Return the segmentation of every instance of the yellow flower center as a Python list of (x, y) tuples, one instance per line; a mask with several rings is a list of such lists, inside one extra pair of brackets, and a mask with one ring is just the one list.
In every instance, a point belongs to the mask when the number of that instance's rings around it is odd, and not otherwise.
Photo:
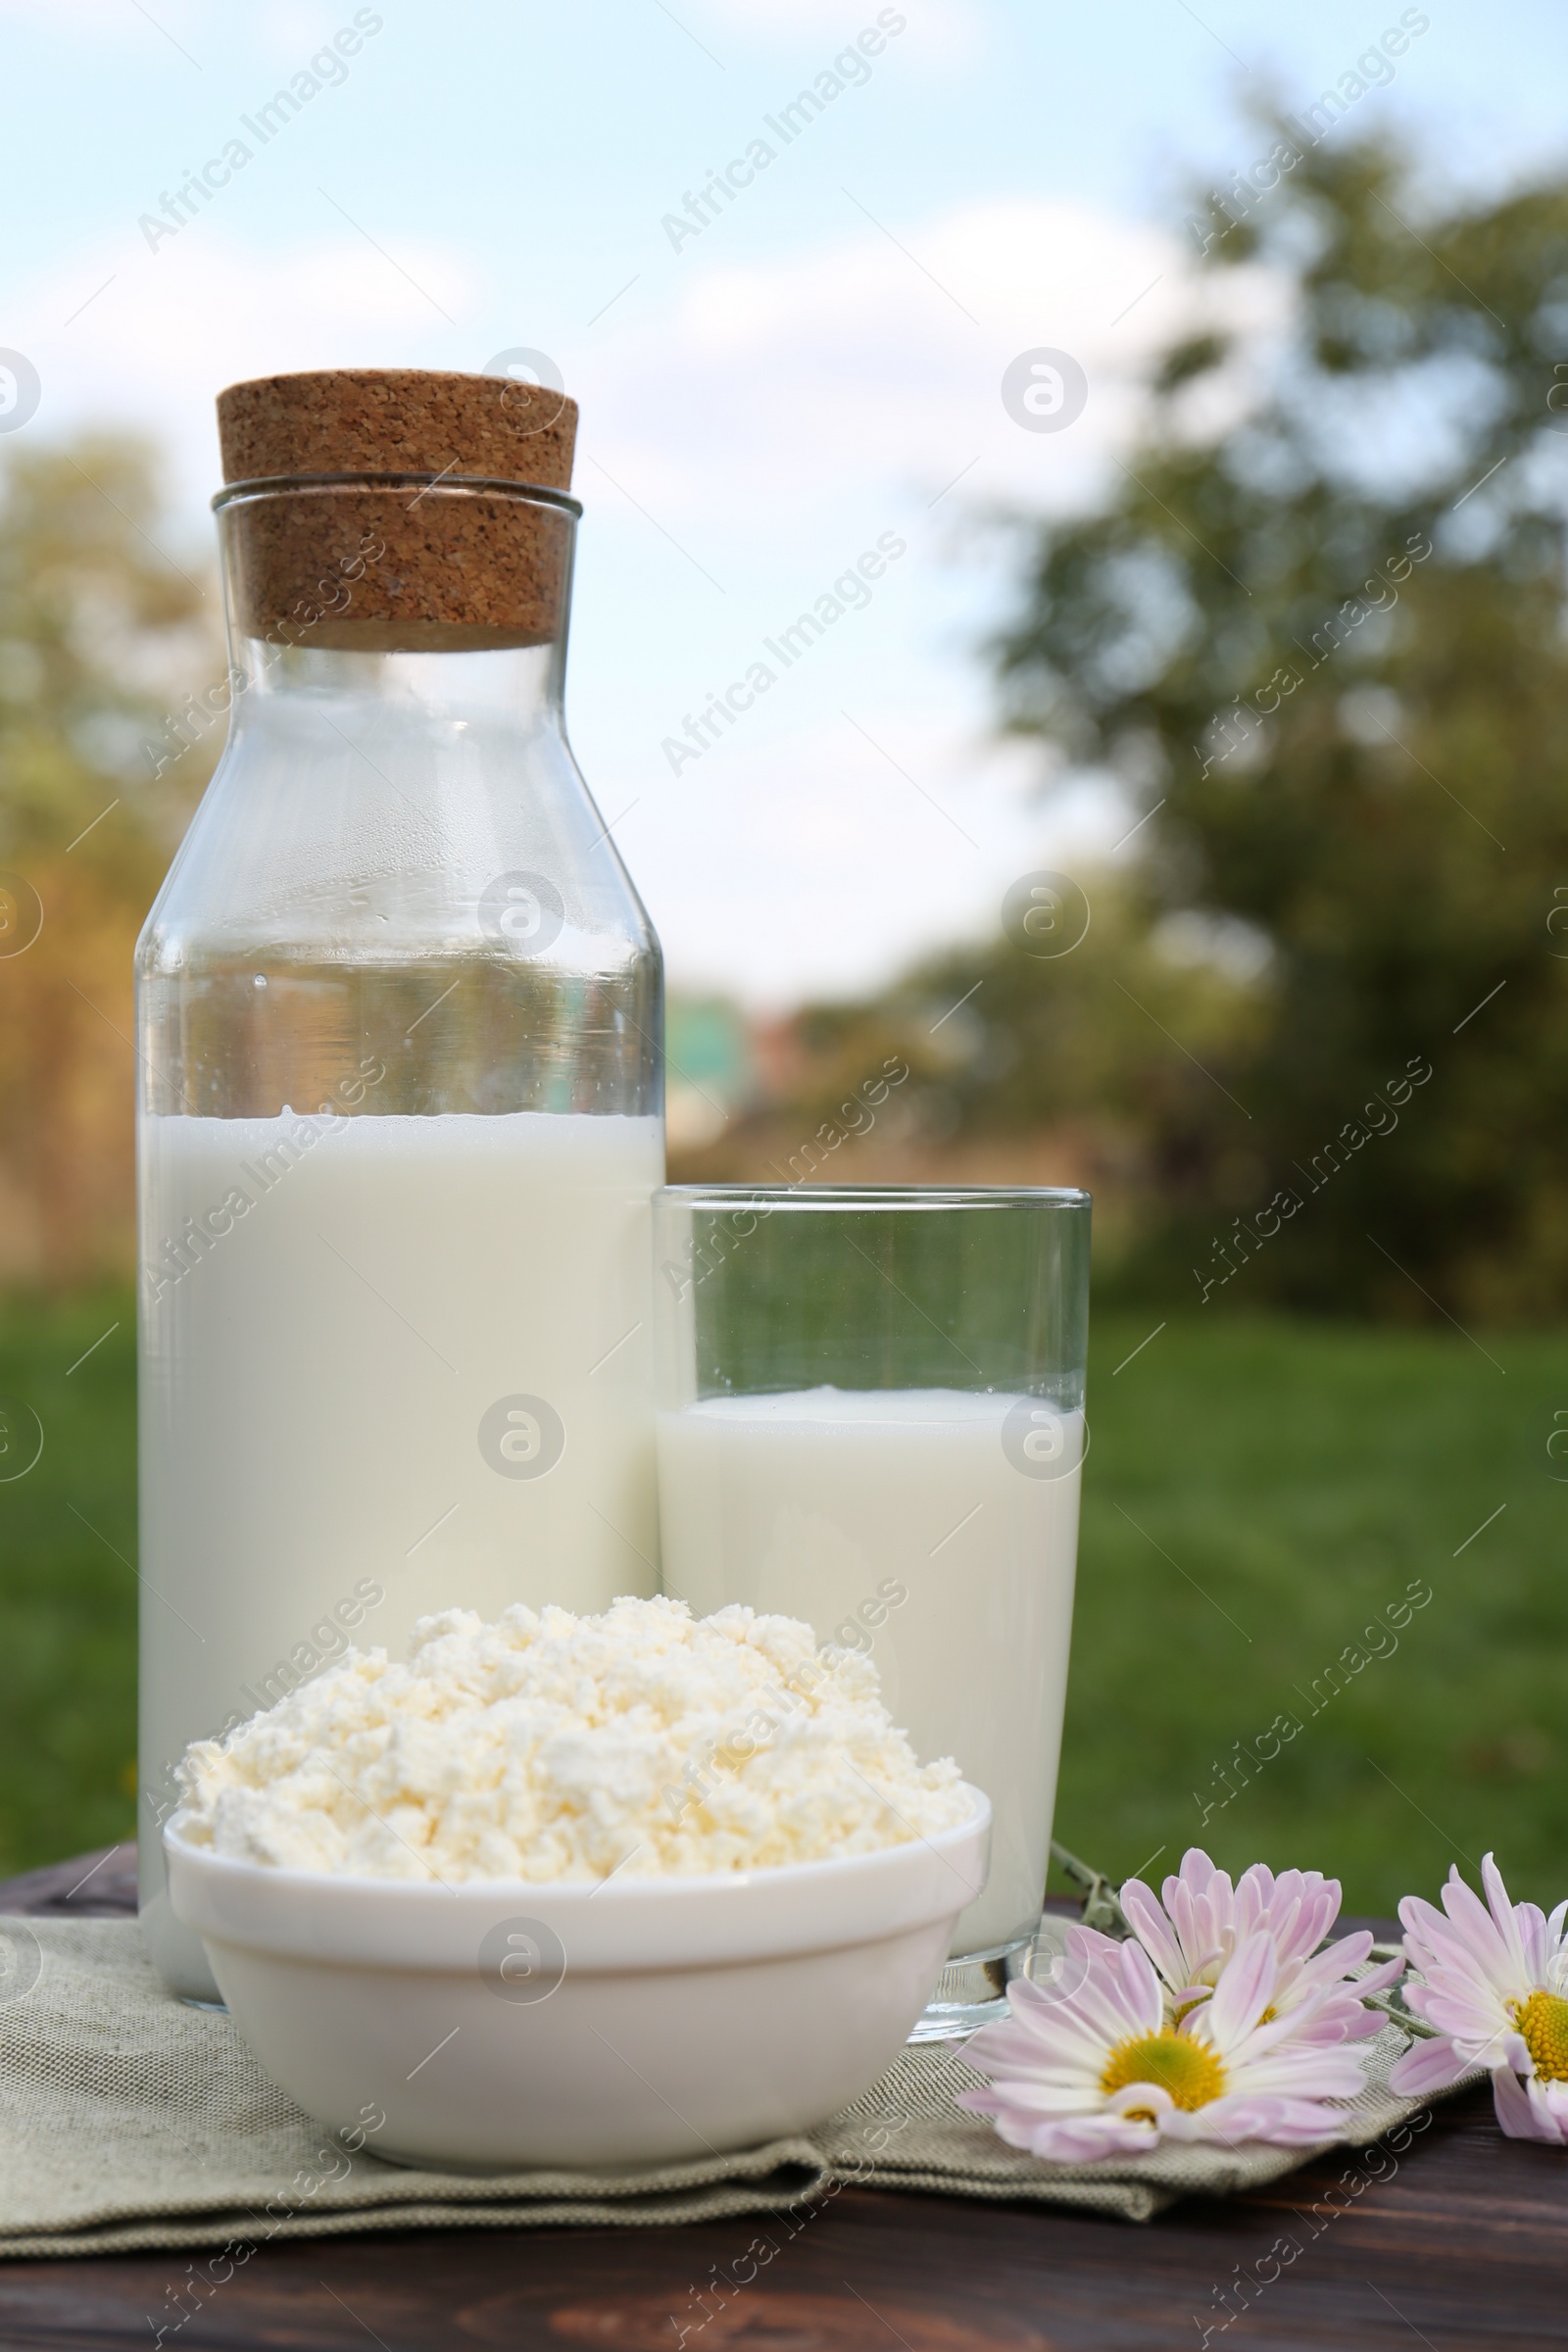
[[(1175, 2107), (1191, 2113), (1224, 2094), (1225, 2071), (1218, 2058), (1207, 2047), (1178, 2032), (1166, 2032), (1145, 2036), (1129, 2038), (1112, 2047), (1101, 2079), (1101, 2088), (1108, 2094), (1130, 2084), (1151, 2083), (1165, 2089)], [(1129, 2114), (1154, 2120), (1150, 2110), (1129, 2110)], [(1568, 2003), (1558, 2004), (1568, 2011)]]
[(1568, 1999), (1538, 1989), (1525, 2001), (1508, 2003), (1514, 2022), (1529, 2050), (1539, 2079), (1549, 2081), (1568, 2081)]

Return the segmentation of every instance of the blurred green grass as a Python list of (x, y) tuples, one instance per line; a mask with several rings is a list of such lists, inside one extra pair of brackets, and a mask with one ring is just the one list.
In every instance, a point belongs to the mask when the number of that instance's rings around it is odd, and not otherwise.
[[(1563, 1600), (1568, 1464), (1546, 1452), (1554, 1428), (1568, 1429), (1568, 1366), (1561, 1339), (1538, 1333), (1439, 1333), (1271, 1320), (1174, 1320), (1128, 1362), (1158, 1313), (1093, 1324), (1090, 1423), (1076, 1618), (1056, 1837), (1112, 1875), (1174, 1869), (1188, 1843), (1201, 1843), (1225, 1866), (1317, 1867), (1343, 1878), (1348, 1909), (1389, 1913), (1403, 1892), (1433, 1893), (1455, 1861), (1475, 1879), (1481, 1854), (1494, 1847), (1514, 1896), (1550, 1904), (1568, 1892), (1568, 1781), (1564, 1774), (1568, 1649)], [(1416, 1579), (1434, 1595), (1397, 1636), (1397, 1649), (1332, 1686), (1325, 1671), (1346, 1649)], [(1250, 1749), (1282, 1711), (1302, 1728), (1246, 1779), (1215, 1780), (1238, 1740)]]
[[(130, 1293), (105, 1291), (58, 1304), (8, 1298), (0, 1308), (0, 1398), (29, 1409), (43, 1425), (43, 1449), (34, 1467), (0, 1484), (0, 1873), (11, 1873), (134, 1835), (136, 1582), (134, 1302)], [(0, 1480), (17, 1456), (0, 1457)]]
[[(1515, 1894), (1549, 1904), (1568, 1891), (1568, 1616), (1562, 1601), (1568, 1468), (1545, 1450), (1554, 1427), (1568, 1428), (1568, 1355), (1550, 1335), (1438, 1334), (1263, 1320), (1173, 1320), (1131, 1358), (1157, 1315), (1095, 1322), (1079, 1595), (1056, 1835), (1111, 1874), (1171, 1869), (1194, 1841), (1234, 1869), (1257, 1858), (1337, 1872), (1350, 1909), (1384, 1911), (1494, 1846)], [(28, 1404), (45, 1426), (45, 1450), (33, 1470), (0, 1487), (0, 1873), (132, 1835), (135, 1601), (133, 1304), (109, 1293), (55, 1305), (9, 1301), (0, 1312), (0, 1396)], [(1387, 1658), (1373, 1659), (1324, 1701), (1325, 1670), (1414, 1579), (1432, 1589)], [(1215, 1770), (1285, 1711), (1303, 1727), (1227, 1801)]]

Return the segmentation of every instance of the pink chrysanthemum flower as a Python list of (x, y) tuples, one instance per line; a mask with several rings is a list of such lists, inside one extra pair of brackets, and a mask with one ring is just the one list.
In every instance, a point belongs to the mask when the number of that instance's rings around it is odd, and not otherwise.
[(1352, 2052), (1311, 2038), (1309, 2030), (1327, 1993), (1305, 1993), (1289, 2015), (1277, 2014), (1281, 1965), (1272, 1936), (1256, 1932), (1234, 1949), (1210, 1994), (1173, 2023), (1167, 1995), (1145, 1948), (1075, 1928), (1068, 1932), (1065, 1954), (1074, 1990), (1060, 1998), (1024, 1979), (1008, 1986), (1009, 2018), (981, 2030), (967, 2044), (964, 2058), (991, 2077), (990, 2088), (959, 2093), (959, 2105), (992, 2117), (1002, 2139), (1038, 2157), (1074, 2162), (1146, 2152), (1164, 2139), (1308, 2145), (1333, 2139), (1342, 2119), (1325, 2101), (1351, 2097), (1363, 2087), (1363, 2071)]
[[(1165, 1878), (1161, 1904), (1141, 1881), (1129, 1881), (1119, 1891), (1126, 1918), (1161, 1975), (1177, 2015), (1209, 1998), (1238, 1948), (1260, 1932), (1270, 1936), (1279, 1961), (1274, 2010), (1319, 2043), (1376, 2034), (1385, 2020), (1363, 2005), (1365, 1996), (1386, 1988), (1402, 1973), (1402, 1960), (1384, 1963), (1352, 1984), (1345, 1980), (1368, 1958), (1374, 1937), (1361, 1930), (1319, 1950), (1340, 1911), (1341, 1885), (1315, 1871), (1274, 1874), (1262, 1863), (1250, 1867), (1235, 1886), (1200, 1848), (1186, 1853), (1179, 1875)], [(1310, 2026), (1301, 2013), (1311, 2003)]]
[(1415, 2097), (1446, 2087), (1477, 2065), (1491, 2071), (1497, 2121), (1505, 2135), (1568, 2145), (1568, 1938), (1563, 1935), (1568, 1902), (1559, 1904), (1548, 1918), (1531, 1902), (1513, 1905), (1490, 1852), (1482, 1864), (1486, 1905), (1453, 1869), (1442, 1894), (1444, 1913), (1417, 1897), (1406, 1897), (1399, 1906), (1407, 1956), (1423, 1982), (1408, 1984), (1404, 1996), (1411, 2010), (1434, 2029), (1434, 2037), (1416, 2042), (1390, 2073), (1391, 2089)]

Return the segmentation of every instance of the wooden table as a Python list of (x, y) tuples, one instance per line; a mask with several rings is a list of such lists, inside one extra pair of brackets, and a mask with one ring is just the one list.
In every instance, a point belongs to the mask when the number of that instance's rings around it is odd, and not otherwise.
[[(1568, 2153), (1501, 2138), (1485, 2089), (1441, 2105), (1402, 2156), (1338, 2154), (1250, 2196), (1182, 2204), (1143, 2227), (1024, 2206), (849, 2189), (815, 2215), (758, 2280), (723, 2303), (710, 2290), (704, 2326), (700, 2288), (742, 2257), (756, 2227), (745, 2219), (666, 2230), (422, 2232), (279, 2243), (263, 2249), (164, 2345), (176, 2348), (328, 2347), (337, 2352), (593, 2346), (658, 2352), (1125, 2352), (1210, 2345), (1391, 2352), (1476, 2346), (1505, 2352), (1568, 2345)], [(150, 2347), (185, 2259), (164, 2254), (0, 2264), (0, 2347)], [(51, 1916), (122, 1915), (134, 1907), (130, 1849), (115, 1849), (0, 1884), (0, 1910)]]

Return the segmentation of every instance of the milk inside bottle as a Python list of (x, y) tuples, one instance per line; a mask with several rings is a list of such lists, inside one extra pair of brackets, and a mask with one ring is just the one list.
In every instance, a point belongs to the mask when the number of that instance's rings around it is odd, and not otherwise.
[(201, 1946), (168, 1912), (159, 1840), (184, 1745), (272, 1702), (353, 1642), (400, 1644), (415, 1616), (457, 1604), (492, 1615), (514, 1599), (590, 1610), (658, 1586), (650, 1341), (650, 1199), (662, 1174), (661, 966), (656, 939), (565, 743), (561, 701), (576, 504), (568, 497), (574, 404), (511, 379), (388, 370), (279, 377), (231, 387), (219, 402), (228, 488), (218, 501), (230, 643), (228, 746), (147, 924), (138, 953), (141, 1501), (140, 1840), (144, 1933), (170, 1984), (192, 1997), (214, 1997)]

